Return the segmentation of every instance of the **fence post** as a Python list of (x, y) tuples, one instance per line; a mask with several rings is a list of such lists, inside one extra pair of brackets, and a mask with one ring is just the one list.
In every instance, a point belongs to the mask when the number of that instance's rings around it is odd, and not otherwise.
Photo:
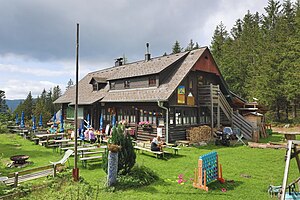
[(217, 86), (217, 93), (218, 97), (217, 95), (218, 99), (217, 112), (217, 127), (219, 130), (220, 126), (220, 120), (221, 122), (220, 115), (220, 94), (221, 96), (220, 92), (221, 92), (218, 84)]
[(210, 94), (211, 108), (211, 133), (213, 136), (214, 122), (213, 116), (214, 112), (213, 97), (213, 86), (211, 82), (210, 87)]
[(14, 175), (14, 187), (17, 187), (18, 185), (18, 172), (15, 172)]
[(56, 175), (56, 171), (57, 165), (55, 163), (53, 166), (53, 177), (57, 176)]

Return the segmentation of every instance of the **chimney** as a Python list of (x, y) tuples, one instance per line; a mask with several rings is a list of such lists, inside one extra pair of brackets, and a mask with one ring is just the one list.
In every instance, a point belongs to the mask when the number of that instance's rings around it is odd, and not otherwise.
[(123, 58), (119, 57), (121, 58), (114, 59), (117, 60), (115, 62), (115, 66), (122, 66), (123, 62)]
[(149, 52), (149, 43), (146, 43), (146, 48), (145, 61), (149, 61), (151, 58), (151, 54)]

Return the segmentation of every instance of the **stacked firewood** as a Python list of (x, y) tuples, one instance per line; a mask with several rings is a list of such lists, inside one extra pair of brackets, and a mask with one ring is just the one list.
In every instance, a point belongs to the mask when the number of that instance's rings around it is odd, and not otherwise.
[(191, 128), (186, 131), (187, 135), (187, 140), (191, 140), (189, 141), (194, 142), (208, 141), (212, 139), (211, 128), (209, 126), (203, 125), (205, 126), (193, 127)]

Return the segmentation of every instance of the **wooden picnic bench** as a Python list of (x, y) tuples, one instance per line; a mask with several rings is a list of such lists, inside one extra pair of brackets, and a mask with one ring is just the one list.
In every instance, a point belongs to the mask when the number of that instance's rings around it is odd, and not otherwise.
[(168, 153), (167, 152), (157, 151), (153, 151), (149, 148), (138, 146), (134, 146), (134, 150), (135, 149), (139, 151), (143, 151), (141, 152), (145, 151), (150, 152), (156, 155), (157, 159), (158, 157), (158, 155), (161, 155), (159, 156), (164, 157), (164, 153)]
[(86, 155), (97, 154), (106, 152), (103, 150), (99, 150), (101, 151), (91, 151), (81, 152), (83, 153), (81, 155), (85, 156)]
[(176, 155), (180, 154), (177, 152), (181, 149), (179, 147), (167, 146), (164, 147), (167, 148), (168, 148), (173, 150), (175, 155)]
[(98, 160), (102, 159), (102, 156), (91, 156), (87, 157), (82, 157), (81, 156), (80, 161), (82, 161), (83, 168), (84, 166), (86, 169), (87, 163), (87, 161), (93, 160), (96, 161), (94, 160)]
[(39, 178), (48, 176), (49, 175), (56, 176), (56, 171), (57, 165), (48, 165), (46, 166), (40, 167), (13, 173), (8, 174), (8, 179), (3, 182), (7, 185), (12, 185), (15, 187), (19, 186), (18, 185), (18, 183), (20, 183), (31, 180)]

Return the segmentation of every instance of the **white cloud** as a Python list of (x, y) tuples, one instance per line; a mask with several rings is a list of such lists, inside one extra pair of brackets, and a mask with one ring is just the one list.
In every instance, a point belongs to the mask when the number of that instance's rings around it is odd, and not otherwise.
[[(25, 99), (31, 90), (32, 97), (35, 98), (42, 93), (43, 89), (49, 90), (49, 89), (54, 87), (58, 85), (56, 83), (48, 81), (34, 81), (28, 80), (24, 81), (12, 80), (8, 80), (5, 85), (2, 86), (6, 94), (6, 98), (9, 99)], [(63, 92), (65, 88), (65, 86), (63, 85), (59, 85), (62, 90)]]
[(45, 68), (36, 68), (32, 67), (20, 66), (10, 65), (0, 64), (0, 72), (13, 73), (20, 73), (24, 74), (29, 75), (40, 77), (46, 77), (61, 76), (69, 74), (67, 71), (63, 71), (54, 69), (53, 70)]

